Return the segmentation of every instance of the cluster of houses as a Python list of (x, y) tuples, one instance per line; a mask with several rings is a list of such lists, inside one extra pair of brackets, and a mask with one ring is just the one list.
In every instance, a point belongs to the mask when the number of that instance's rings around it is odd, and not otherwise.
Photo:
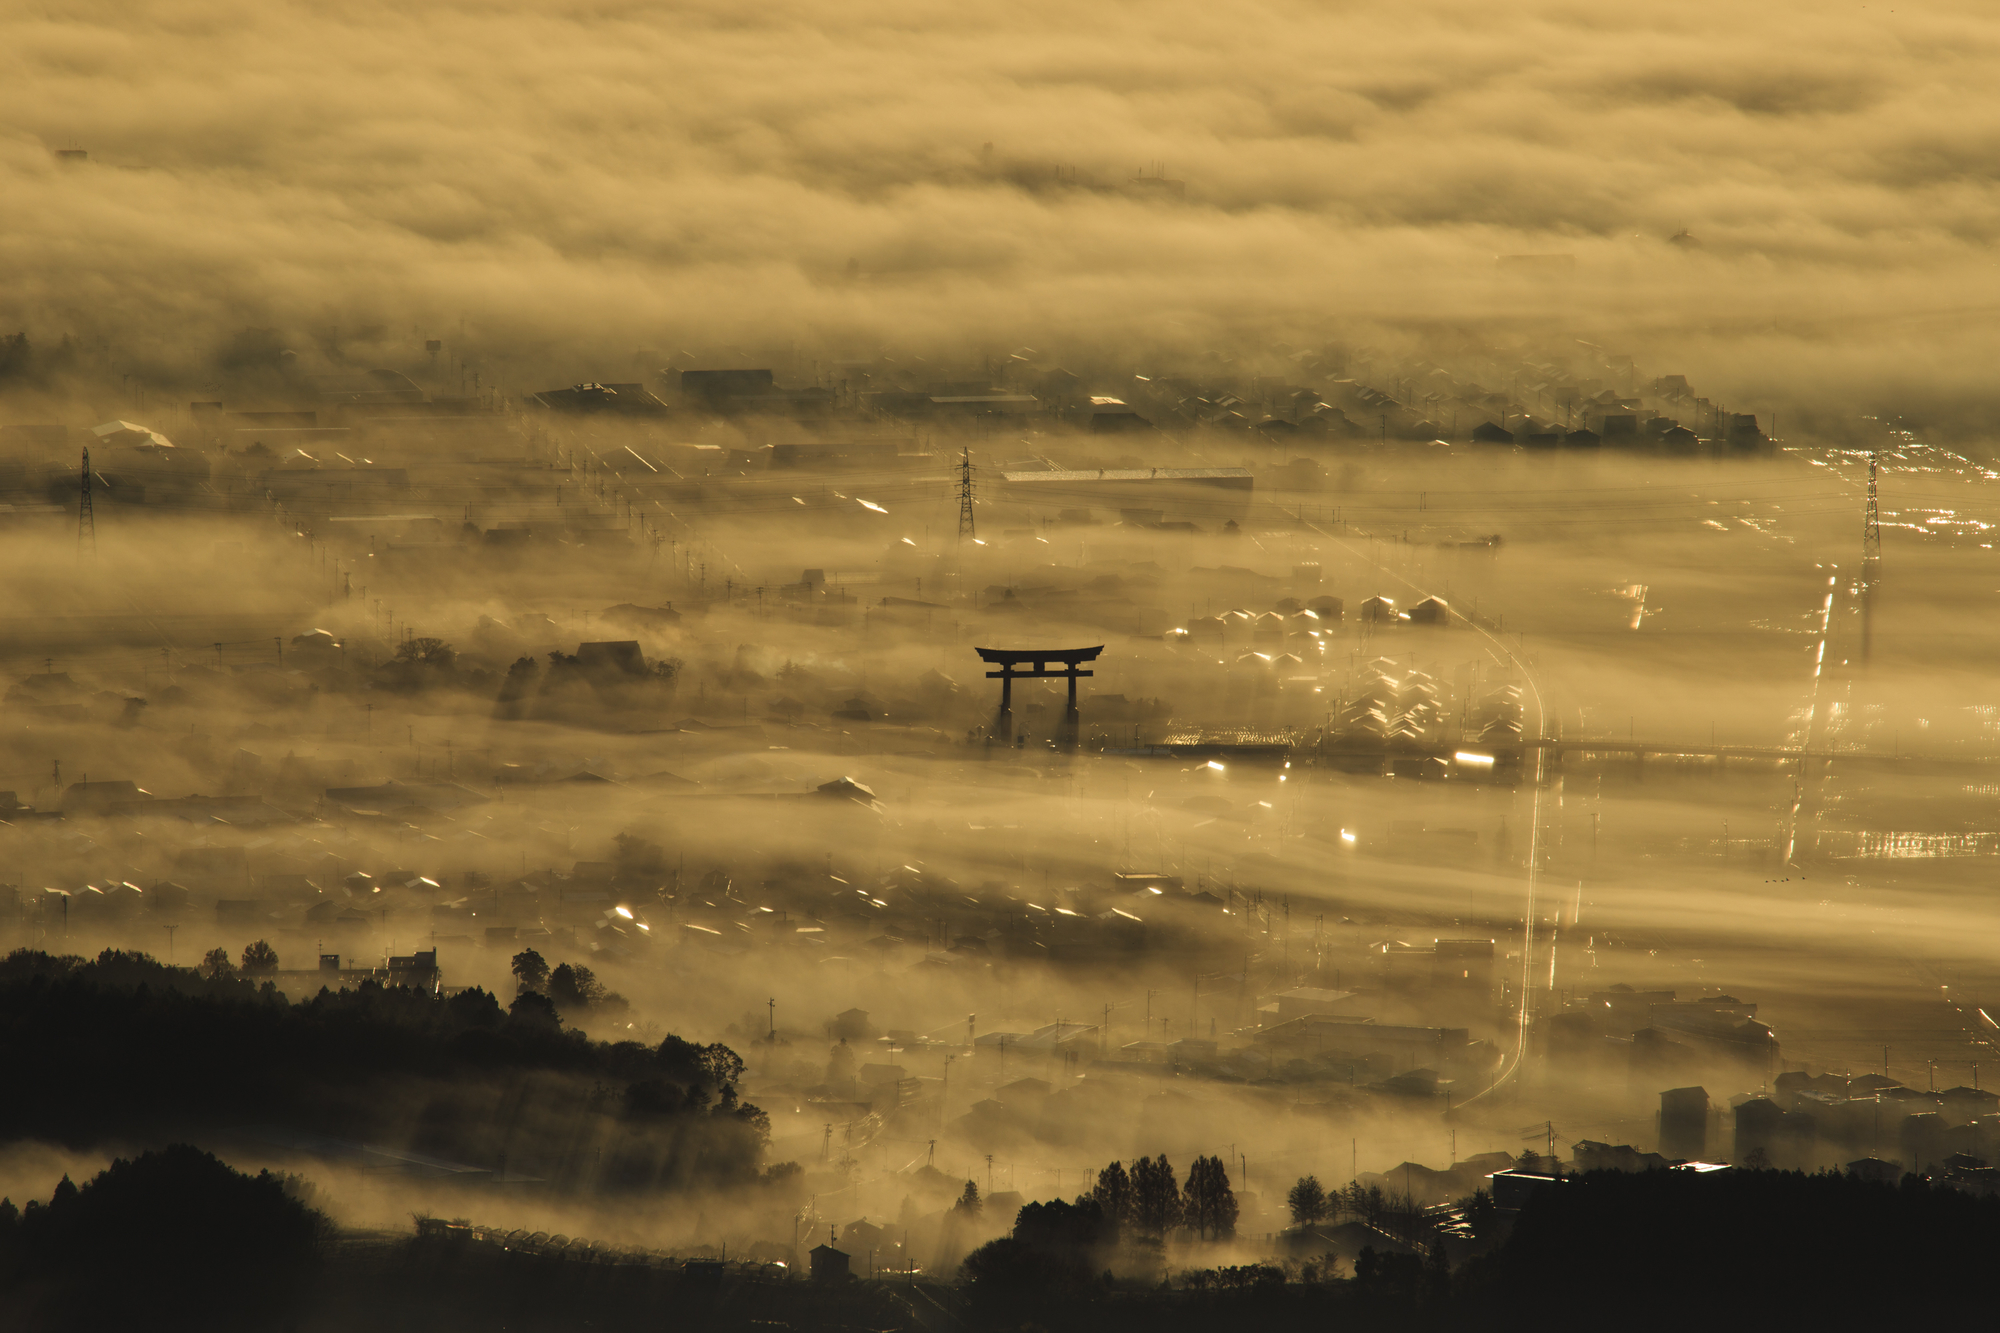
[(1400, 746), (1413, 747), (1433, 742), (1449, 719), (1440, 702), (1437, 682), (1425, 672), (1401, 668), (1387, 659), (1377, 658), (1364, 667), (1354, 696), (1342, 708), (1335, 723), (1343, 743), (1381, 747)]
[(1392, 440), (1432, 441), (1543, 450), (1627, 449), (1674, 455), (1752, 453), (1770, 446), (1754, 415), (1731, 412), (1692, 391), (1683, 375), (1662, 376), (1641, 389), (1629, 358), (1607, 357), (1599, 350), (1580, 343), (1566, 357), (1508, 356), (1490, 351), (1479, 357), (1487, 383), (1433, 361), (1373, 363), (1358, 354), (1315, 389), (1283, 384), (1265, 391), (1273, 415), (1257, 425), (1268, 434), (1316, 434)]
[(1790, 1069), (1775, 1076), (1767, 1094), (1732, 1097), (1734, 1161), (1758, 1159), (1784, 1169), (1807, 1169), (1860, 1157), (1893, 1163), (1887, 1170), (1946, 1176), (1962, 1187), (1986, 1194), (2000, 1193), (2000, 1095), (1977, 1087), (1959, 1086), (1941, 1090), (1914, 1089), (1882, 1074), (1818, 1073)]
[(1482, 745), (1501, 746), (1520, 742), (1523, 732), (1523, 700), (1520, 685), (1504, 682), (1489, 689), (1478, 702), (1475, 716), (1478, 739)]

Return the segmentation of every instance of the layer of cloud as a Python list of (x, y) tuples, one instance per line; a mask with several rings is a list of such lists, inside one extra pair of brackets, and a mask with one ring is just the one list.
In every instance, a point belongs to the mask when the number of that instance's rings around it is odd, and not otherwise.
[[(0, 321), (45, 332), (114, 333), (158, 362), (190, 358), (245, 323), (382, 348), (443, 334), (539, 365), (652, 346), (910, 345), (978, 352), (1020, 343), (1109, 347), (1287, 335), (1344, 320), (1456, 319), (1562, 325), (1632, 339), (1729, 392), (1769, 381), (1965, 384), (1977, 378), (1991, 321), (1999, 111), (1986, 94), (2000, 50), (2000, 22), (1970, 4), (1826, 14), (1815, 6), (1695, 4), (1641, 15), (1604, 3), (1153, 6), (1025, 4), (980, 13), (918, 0), (726, 4), (247, 5), (229, 0), (50, 6), (9, 23), (0, 58), (0, 183), (12, 203)], [(1499, 275), (1496, 254), (1572, 253), (1576, 276), (1557, 283)], [(1162, 172), (1187, 184), (1183, 203), (1131, 180)], [(59, 164), (51, 148), (88, 148), (87, 166)], [(1685, 227), (1702, 249), (1665, 244)]]

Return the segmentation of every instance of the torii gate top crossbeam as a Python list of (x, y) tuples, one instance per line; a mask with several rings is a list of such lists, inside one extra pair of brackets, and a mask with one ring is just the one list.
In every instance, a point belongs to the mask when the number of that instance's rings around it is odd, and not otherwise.
[[(1070, 677), (1095, 674), (1077, 669), (1080, 663), (1095, 660), (1103, 650), (1103, 645), (1088, 648), (1012, 650), (980, 648), (974, 649), (984, 661), (1001, 666), (1001, 671), (986, 673), (987, 678)], [(1046, 665), (1051, 662), (1063, 663), (1061, 668), (1052, 670)], [(1031, 666), (1033, 670), (1022, 670), (1023, 666)]]

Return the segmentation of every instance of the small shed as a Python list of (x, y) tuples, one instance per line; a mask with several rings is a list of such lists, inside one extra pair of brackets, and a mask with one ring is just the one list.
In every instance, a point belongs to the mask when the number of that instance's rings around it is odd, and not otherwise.
[(1359, 609), (1359, 618), (1365, 622), (1393, 621), (1398, 618), (1393, 599), (1376, 595), (1361, 603)]
[(812, 1249), (809, 1254), (811, 1279), (818, 1282), (840, 1282), (848, 1280), (851, 1276), (850, 1257), (848, 1253), (835, 1249), (831, 1244), (823, 1244)]
[(1448, 626), (1452, 623), (1452, 613), (1447, 603), (1441, 599), (1433, 596), (1424, 599), (1413, 606), (1408, 613), (1411, 622), (1417, 624)]

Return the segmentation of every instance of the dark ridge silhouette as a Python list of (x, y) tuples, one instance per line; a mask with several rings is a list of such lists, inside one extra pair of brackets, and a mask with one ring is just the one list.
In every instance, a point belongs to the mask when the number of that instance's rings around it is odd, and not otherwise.
[[(20, 950), (0, 962), (0, 1043), (37, 1076), (37, 1095), (0, 1102), (0, 1137), (45, 1139), (74, 1146), (268, 1128), (416, 1148), (493, 1170), (502, 1165), (581, 1187), (608, 1189), (742, 1183), (757, 1178), (768, 1133), (767, 1116), (736, 1093), (743, 1062), (725, 1047), (667, 1038), (656, 1050), (634, 1042), (600, 1043), (561, 1025), (548, 998), (526, 991), (504, 1012), (494, 996), (475, 988), (447, 996), (369, 981), (292, 1005), (271, 987), (164, 966), (141, 954), (107, 952), (93, 962)], [(610, 1142), (585, 1175), (536, 1127), (600, 1125)], [(481, 1099), (507, 1089), (523, 1098), (520, 1122), (511, 1127), (494, 1126)], [(605, 1092), (621, 1082), (628, 1090), (622, 1099)]]
[(46, 1205), (31, 1199), (17, 1216), (11, 1205), (0, 1206), (0, 1325), (15, 1329), (257, 1329), (290, 1325), (329, 1236), (326, 1218), (287, 1194), (283, 1182), (268, 1172), (248, 1177), (192, 1146), (177, 1144), (115, 1163), (79, 1188), (65, 1176)]

